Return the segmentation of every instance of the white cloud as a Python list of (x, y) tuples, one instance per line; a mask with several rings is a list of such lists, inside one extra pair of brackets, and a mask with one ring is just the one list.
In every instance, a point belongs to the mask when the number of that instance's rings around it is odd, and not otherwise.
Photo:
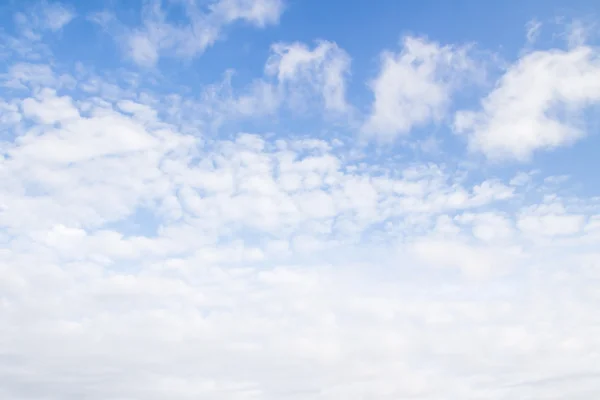
[(302, 43), (279, 43), (272, 46), (272, 53), (265, 68), (267, 75), (276, 76), (280, 85), (286, 89), (285, 96), (290, 98), (292, 102), (292, 107), (301, 107), (306, 100), (306, 86), (320, 94), (323, 100), (325, 109), (340, 112), (347, 111), (349, 106), (346, 102), (346, 80), (349, 73), (350, 59), (346, 52), (338, 47), (335, 43), (320, 40), (312, 50)]
[(3, 86), (13, 88), (38, 87), (50, 87), (75, 86), (74, 78), (67, 74), (56, 76), (48, 65), (44, 64), (22, 63), (18, 63), (11, 66), (8, 70), (6, 74), (2, 74)]
[(67, 97), (57, 97), (55, 91), (48, 89), (44, 89), (37, 95), (38, 99), (32, 98), (28, 98), (23, 101), (21, 106), (25, 117), (32, 118), (43, 124), (54, 124), (58, 122), (62, 122), (72, 119), (79, 118), (79, 113), (72, 103), (71, 99)]
[(467, 277), (488, 277), (495, 274), (503, 273), (505, 268), (516, 264), (519, 250), (504, 247), (484, 246), (479, 246), (466, 243), (459, 240), (449, 240), (425, 239), (416, 241), (413, 249), (418, 259), (431, 266), (438, 267), (455, 268), (460, 269)]
[(159, 55), (160, 45), (156, 43), (161, 41), (161, 37), (154, 38), (147, 32), (134, 32), (128, 39), (128, 50), (131, 51), (131, 56), (136, 63), (143, 65), (153, 65), (159, 60)]
[(284, 10), (284, 4), (283, 0), (220, 0), (211, 7), (215, 14), (220, 14), (228, 22), (232, 22), (238, 20), (245, 20), (260, 27), (270, 24), (275, 24), (279, 22), (279, 19)]
[(471, 150), (481, 152), (491, 159), (496, 160), (510, 159), (528, 161), (536, 151), (552, 149), (573, 143), (586, 135), (585, 123), (581, 118), (581, 112), (587, 108), (600, 102), (600, 59), (597, 47), (581, 45), (567, 50), (554, 49), (534, 51), (526, 54), (507, 70), (498, 82), (495, 88), (481, 103), (481, 111), (461, 111), (456, 114), (455, 123), (456, 131), (467, 135)]
[(113, 34), (123, 47), (125, 54), (138, 64), (144, 66), (154, 66), (161, 56), (169, 56), (189, 59), (202, 53), (217, 41), (226, 25), (239, 21), (245, 21), (258, 27), (263, 27), (270, 24), (276, 24), (284, 8), (282, 0), (212, 0), (208, 6), (208, 10), (200, 6), (194, 1), (184, 1), (179, 3), (183, 7), (185, 18), (185, 23), (176, 24), (169, 21), (161, 0), (153, 0), (146, 3), (142, 14), (143, 22), (142, 27), (132, 28), (123, 26), (118, 23), (114, 15), (105, 12), (92, 15), (91, 20), (101, 25), (109, 32)]
[(503, 241), (511, 239), (514, 235), (514, 230), (510, 218), (499, 213), (489, 212), (484, 212), (480, 213), (466, 213), (457, 218), (458, 221), (465, 224), (469, 224), (472, 228), (472, 233), (475, 238), (483, 242), (492, 243), (492, 242), (499, 243)]
[[(46, 60), (51, 56), (51, 52), (49, 48), (43, 40), (48, 34), (57, 34), (77, 16), (72, 8), (57, 2), (50, 2), (43, 0), (39, 2), (28, 2), (24, 11), (14, 13), (13, 17), (15, 24), (15, 30), (12, 35), (0, 31), (0, 54), (4, 57), (8, 55), (16, 55), (22, 59), (31, 60)], [(6, 6), (2, 11), (6, 13)]]
[(235, 88), (236, 70), (226, 70), (221, 81), (204, 87), (198, 101), (182, 103), (178, 101), (177, 108), (188, 107), (203, 118), (197, 123), (208, 124), (211, 128), (216, 129), (226, 122), (274, 115), (284, 107), (295, 115), (310, 114), (316, 111), (326, 118), (337, 117), (349, 117), (353, 110), (346, 100), (346, 88), (350, 64), (350, 59), (346, 53), (334, 43), (319, 40), (313, 49), (301, 42), (272, 44), (270, 55), (265, 64), (264, 74), (261, 78), (255, 79), (242, 89)]
[(103, 78), (79, 66), (76, 71), (59, 72), (57, 64), (16, 64), (0, 77), (0, 84), (13, 88), (0, 93), (0, 121), (5, 132), (0, 139), (0, 359), (0, 398), (20, 400), (85, 398), (90, 399), (332, 399), (399, 398), (442, 399), (585, 398), (600, 391), (598, 375), (599, 334), (600, 198), (560, 195), (570, 181), (527, 171), (501, 179), (439, 163), (399, 159), (355, 159), (353, 143), (311, 135), (292, 137), (278, 130), (275, 134), (203, 132), (214, 102), (232, 105), (239, 114), (267, 113), (279, 119), (280, 85), (318, 77), (317, 93), (325, 105), (323, 68), (316, 48), (297, 53), (308, 58), (279, 59), (274, 80), (257, 80), (240, 93), (224, 82), (205, 89), (206, 97), (152, 92), (143, 75)]
[(528, 234), (540, 236), (550, 236), (573, 235), (581, 232), (585, 223), (585, 215), (572, 213), (567, 213), (563, 205), (559, 203), (549, 203), (545, 204), (541, 204), (526, 210), (520, 215), (517, 221), (517, 225), (520, 230)]
[(57, 31), (62, 29), (66, 25), (75, 17), (75, 13), (71, 9), (56, 3), (45, 6), (43, 9), (43, 20), (41, 21), (44, 27), (52, 31)]
[(402, 50), (398, 53), (387, 51), (381, 54), (381, 68), (379, 74), (370, 84), (375, 98), (369, 115), (362, 129), (368, 134), (386, 140), (393, 140), (396, 136), (409, 133), (413, 127), (421, 126), (433, 121), (439, 121), (445, 114), (450, 103), (451, 96), (462, 73), (472, 68), (472, 63), (467, 54), (467, 49), (462, 47), (442, 46), (435, 42), (430, 42), (422, 38), (408, 36), (403, 39)]
[(247, 92), (241, 94), (231, 102), (231, 106), (235, 111), (244, 116), (260, 116), (266, 114), (270, 114), (277, 110), (280, 104), (281, 99), (277, 90), (272, 84), (262, 81), (257, 81), (252, 84)]
[(41, 1), (25, 13), (17, 13), (14, 18), (24, 35), (30, 39), (39, 39), (39, 32), (46, 30), (55, 32), (60, 30), (72, 20), (75, 16), (74, 10), (60, 3), (54, 2)]

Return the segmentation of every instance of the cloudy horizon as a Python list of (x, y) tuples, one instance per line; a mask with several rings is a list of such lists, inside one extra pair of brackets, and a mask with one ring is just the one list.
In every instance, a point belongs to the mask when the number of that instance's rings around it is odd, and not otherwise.
[(337, 2), (270, 0), (152, 0), (127, 2), (11, 1), (1, 5), (0, 54), (0, 125), (2, 134), (0, 180), (0, 398), (9, 400), (266, 399), (551, 399), (592, 400), (600, 395), (600, 208), (599, 161), (600, 49), (591, 0), (507, 2), (501, 6), (473, 2), (465, 9), (436, 1), (399, 3), (386, 0)]

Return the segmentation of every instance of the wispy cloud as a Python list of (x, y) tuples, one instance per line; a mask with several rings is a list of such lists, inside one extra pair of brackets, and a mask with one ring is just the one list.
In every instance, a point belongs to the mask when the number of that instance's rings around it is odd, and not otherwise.
[(286, 96), (290, 98), (294, 107), (301, 107), (301, 103), (306, 101), (302, 94), (308, 87), (320, 94), (324, 103), (325, 110), (330, 111), (343, 112), (348, 110), (345, 96), (346, 88), (346, 80), (349, 73), (350, 59), (346, 52), (333, 43), (320, 40), (312, 51), (303, 43), (279, 43), (272, 46), (272, 54), (267, 63), (266, 68), (266, 74), (276, 76), (280, 85), (287, 90)]
[(131, 58), (136, 63), (143, 66), (154, 66), (161, 56), (179, 57), (188, 59), (201, 54), (218, 40), (225, 26), (238, 21), (245, 21), (255, 26), (260, 27), (277, 23), (281, 14), (284, 10), (283, 0), (212, 0), (207, 7), (202, 7), (195, 1), (186, 1), (180, 2), (186, 17), (186, 23), (174, 23), (169, 21), (162, 0), (152, 0), (145, 3), (142, 14), (142, 25), (138, 27), (125, 26), (118, 22), (115, 16), (108, 12), (102, 12), (91, 15), (91, 20), (97, 22), (111, 33), (123, 48), (126, 56)]

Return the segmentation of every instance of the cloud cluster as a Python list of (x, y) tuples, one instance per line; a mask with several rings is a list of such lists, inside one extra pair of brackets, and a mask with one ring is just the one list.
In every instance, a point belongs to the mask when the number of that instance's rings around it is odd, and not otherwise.
[[(16, 58), (0, 76), (0, 192), (0, 397), (15, 400), (66, 399), (376, 399), (590, 399), (600, 393), (600, 290), (600, 198), (575, 193), (564, 178), (528, 170), (494, 176), (466, 164), (455, 164), (443, 157), (426, 161), (389, 157), (383, 161), (356, 144), (353, 136), (342, 140), (314, 135), (268, 134), (258, 127), (218, 136), (204, 127), (244, 117), (257, 123), (305, 105), (328, 115), (356, 112), (347, 100), (350, 55), (333, 42), (319, 41), (312, 45), (285, 42), (273, 45), (263, 74), (242, 90), (232, 85), (232, 74), (197, 95), (157, 92), (135, 71), (92, 74), (92, 69)], [(449, 116), (475, 151), (523, 160), (537, 150), (584, 136), (576, 115), (596, 100), (597, 49), (584, 43), (565, 50), (531, 51), (509, 68), (479, 106), (453, 114), (452, 97), (476, 63), (466, 47), (445, 45), (407, 36), (399, 53), (383, 52), (381, 68), (371, 85), (375, 100), (362, 132), (392, 138)], [(195, 55), (203, 46), (188, 48), (183, 37), (196, 29), (167, 23), (157, 3), (148, 3), (142, 36), (149, 38), (149, 52), (132, 56), (140, 63), (154, 63), (163, 53)], [(216, 18), (227, 23), (242, 19), (259, 26), (275, 22), (282, 10), (280, 1), (221, 1), (201, 13), (195, 2), (181, 2), (191, 19)]]

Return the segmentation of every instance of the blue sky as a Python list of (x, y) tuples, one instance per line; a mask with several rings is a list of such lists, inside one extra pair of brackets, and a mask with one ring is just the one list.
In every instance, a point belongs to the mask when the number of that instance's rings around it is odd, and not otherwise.
[(177, 0), (62, 2), (48, 1), (4, 1), (0, 6), (0, 327), (0, 397), (14, 399), (370, 399), (597, 399), (600, 389), (599, 281), (600, 277), (600, 186), (598, 178), (600, 71), (597, 6), (591, 1), (455, 1)]

